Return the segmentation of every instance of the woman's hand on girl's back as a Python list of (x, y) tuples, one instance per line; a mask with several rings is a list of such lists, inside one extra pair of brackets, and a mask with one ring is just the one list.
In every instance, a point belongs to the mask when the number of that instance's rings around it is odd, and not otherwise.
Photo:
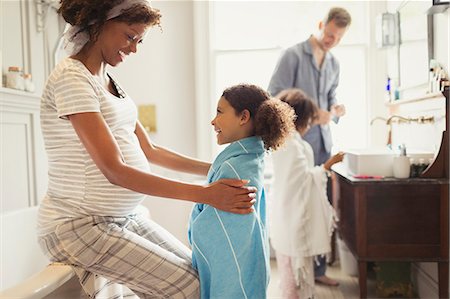
[(257, 201), (255, 200), (257, 188), (245, 185), (249, 182), (245, 180), (229, 179), (221, 179), (205, 187), (208, 193), (208, 200), (207, 204), (224, 211), (239, 214), (247, 214), (253, 212), (253, 204)]

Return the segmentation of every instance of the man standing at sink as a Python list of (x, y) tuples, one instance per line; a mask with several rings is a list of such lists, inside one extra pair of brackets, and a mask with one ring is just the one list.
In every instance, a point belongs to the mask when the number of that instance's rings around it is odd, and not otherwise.
[[(337, 122), (339, 118), (345, 114), (345, 106), (337, 104), (336, 94), (339, 78), (339, 64), (337, 59), (328, 51), (338, 45), (351, 23), (351, 15), (343, 8), (336, 7), (330, 9), (324, 21), (319, 22), (318, 34), (312, 35), (305, 41), (288, 48), (280, 57), (269, 84), (268, 91), (273, 95), (277, 95), (280, 91), (291, 88), (300, 88), (312, 98), (320, 108), (316, 125), (311, 128), (304, 138), (313, 148), (315, 165), (321, 165), (330, 158), (332, 142), (329, 124), (331, 120)], [(317, 282), (337, 287), (338, 283), (325, 275), (326, 269), (326, 257), (318, 257), (319, 264), (315, 266), (315, 276)], [(327, 190), (329, 201), (331, 198), (331, 183), (329, 180)]]

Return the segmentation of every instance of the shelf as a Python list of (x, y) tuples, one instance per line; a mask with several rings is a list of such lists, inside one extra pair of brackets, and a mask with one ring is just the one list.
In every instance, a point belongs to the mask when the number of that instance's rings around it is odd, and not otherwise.
[(391, 107), (391, 106), (395, 106), (403, 104), (417, 102), (421, 101), (428, 100), (440, 99), (445, 98), (442, 93), (443, 92), (438, 92), (434, 93), (426, 94), (425, 95), (417, 97), (405, 98), (386, 103), (385, 105)]
[(40, 98), (40, 94), (28, 92), (26, 91), (18, 90), (4, 87), (0, 87), (0, 94), (9, 94), (19, 96), (29, 97), (34, 98)]
[(0, 87), (0, 112), (4, 111), (8, 109), (14, 109), (19, 108), (24, 109), (27, 111), (30, 109), (34, 111), (35, 110), (39, 111), (40, 103), (40, 95), (33, 93), (12, 89), (8, 88)]

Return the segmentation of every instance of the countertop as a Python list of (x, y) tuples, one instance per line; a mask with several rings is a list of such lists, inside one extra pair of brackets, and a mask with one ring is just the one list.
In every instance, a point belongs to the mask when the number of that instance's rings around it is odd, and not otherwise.
[(360, 178), (356, 178), (349, 174), (344, 164), (340, 163), (332, 166), (332, 171), (347, 181), (352, 184), (413, 184), (415, 185), (420, 184), (449, 184), (449, 178), (412, 178), (400, 179), (392, 177), (376, 178), (366, 178), (362, 179)]

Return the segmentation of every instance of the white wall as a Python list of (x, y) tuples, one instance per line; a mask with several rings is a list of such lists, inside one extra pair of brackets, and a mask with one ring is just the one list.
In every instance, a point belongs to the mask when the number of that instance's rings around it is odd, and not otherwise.
[[(368, 117), (367, 122), (376, 117), (387, 117), (387, 110), (384, 104), (385, 91), (384, 87), (385, 83), (387, 70), (386, 61), (387, 54), (385, 50), (377, 48), (376, 43), (376, 35), (374, 22), (371, 22), (372, 26), (370, 27), (369, 38), (368, 61), (368, 72), (367, 76), (368, 80), (367, 88), (368, 104)], [(387, 128), (383, 122), (374, 122), (372, 126), (369, 129), (369, 147), (379, 146), (382, 147), (386, 145), (387, 141)], [(386, 11), (386, 3), (379, 1), (370, 1), (370, 18), (374, 20), (377, 15)]]
[(151, 136), (159, 144), (164, 145), (188, 155), (196, 155), (195, 116), (194, 106), (195, 102), (194, 93), (195, 84), (194, 77), (194, 55), (193, 32), (192, 1), (156, 1), (153, 6), (161, 10), (162, 16), (161, 22), (162, 32), (158, 27), (152, 28), (138, 49), (137, 53), (128, 57), (125, 62), (112, 71), (117, 77), (118, 81), (137, 104), (155, 104), (157, 113), (157, 132)]
[[(3, 73), (7, 72), (9, 66), (18, 66), (23, 68), (23, 51), (20, 45), (22, 44), (21, 31), (22, 21), (20, 17), (21, 13), (21, 6), (19, 2), (15, 1), (1, 1), (0, 6), (0, 13), (2, 26), (0, 28), (0, 42), (3, 61)], [(8, 47), (5, 45), (16, 45), (16, 47)], [(10, 26), (5, 26), (6, 24), (10, 24)]]
[[(154, 1), (153, 6), (161, 10), (162, 16), (161, 23), (162, 31), (157, 27), (152, 29), (146, 37), (135, 55), (131, 55), (127, 60), (112, 71), (122, 86), (137, 104), (156, 104), (157, 132), (150, 136), (153, 141), (183, 154), (191, 156), (197, 156), (196, 138), (194, 51), (193, 13), (193, 1)], [(149, 208), (153, 219), (172, 233), (179, 239), (186, 243), (187, 224), (192, 204), (174, 200), (151, 197), (144, 204)], [(184, 180), (191, 178), (153, 167), (156, 173), (173, 178)]]

